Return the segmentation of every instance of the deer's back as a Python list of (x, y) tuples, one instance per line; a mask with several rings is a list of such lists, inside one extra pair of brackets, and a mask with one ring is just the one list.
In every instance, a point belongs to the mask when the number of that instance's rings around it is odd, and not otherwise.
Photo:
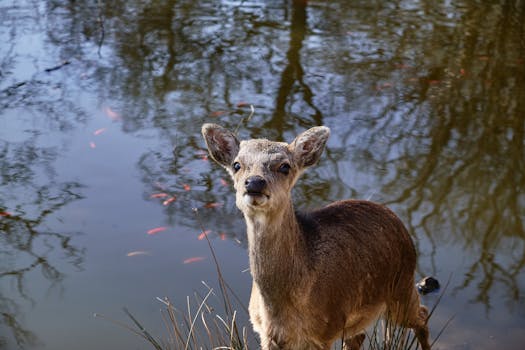
[(347, 200), (333, 203), (326, 207), (311, 212), (305, 215), (297, 214), (307, 248), (310, 268), (315, 278), (312, 288), (315, 299), (332, 301), (339, 304), (341, 298), (350, 299), (350, 308), (376, 303), (378, 300), (395, 298), (402, 299), (401, 294), (412, 286), (416, 261), (416, 254), (412, 240), (399, 218), (390, 210), (384, 206), (373, 202), (358, 200)]

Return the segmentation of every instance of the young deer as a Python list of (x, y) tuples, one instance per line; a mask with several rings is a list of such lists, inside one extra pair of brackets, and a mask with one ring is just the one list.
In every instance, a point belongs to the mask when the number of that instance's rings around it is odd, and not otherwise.
[(262, 349), (328, 349), (336, 339), (344, 339), (344, 349), (359, 349), (365, 338), (364, 329), (380, 316), (388, 316), (389, 320), (404, 327), (412, 328), (423, 350), (429, 350), (427, 321), (428, 310), (420, 304), (414, 281), (416, 253), (409, 234), (398, 217), (386, 207), (368, 201), (358, 200), (339, 201), (306, 214), (294, 211), (290, 192), (303, 171), (318, 162), (330, 133), (327, 127), (314, 127), (302, 133), (290, 144), (262, 139), (253, 139), (240, 142), (233, 133), (216, 124), (203, 124), (202, 131), (211, 157), (226, 169), (233, 178), (236, 192), (236, 204), (243, 213), (247, 224), (250, 268), (253, 279), (249, 310), (254, 329), (260, 335)]

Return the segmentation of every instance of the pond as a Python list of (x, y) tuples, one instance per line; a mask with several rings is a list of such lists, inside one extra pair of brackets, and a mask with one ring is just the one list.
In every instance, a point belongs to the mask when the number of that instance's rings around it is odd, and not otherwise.
[[(209, 238), (225, 278), (240, 300), (247, 304), (250, 286), (244, 220), (235, 206), (231, 182), (224, 170), (208, 159), (200, 132), (202, 123), (213, 122), (239, 131), (240, 137), (291, 141), (300, 132), (314, 125), (326, 125), (333, 131), (320, 163), (306, 172), (293, 191), (297, 207), (313, 208), (341, 198), (361, 198), (386, 203), (402, 218), (413, 238), (418, 252), (417, 277), (436, 276), (446, 288), (429, 323), (433, 339), (450, 320), (434, 347), (441, 349), (522, 349), (525, 339), (525, 1), (301, 1), (26, 1), (0, 1), (0, 325), (0, 349), (149, 349), (152, 345), (108, 319), (133, 325), (121, 308), (126, 307), (156, 338), (169, 339), (156, 297), (168, 297), (176, 307), (185, 310), (186, 297), (206, 294), (209, 285), (218, 291), (217, 272), (204, 233)], [(432, 307), (440, 294), (424, 295), (423, 302)], [(238, 318), (251, 330), (245, 313), (240, 309)], [(256, 349), (256, 338), (248, 331), (251, 344)]]

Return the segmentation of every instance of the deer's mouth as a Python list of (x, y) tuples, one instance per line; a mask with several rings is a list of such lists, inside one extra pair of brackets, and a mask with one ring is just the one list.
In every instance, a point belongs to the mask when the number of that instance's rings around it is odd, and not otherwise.
[(249, 205), (250, 206), (260, 206), (266, 204), (270, 197), (262, 192), (254, 191), (248, 191), (244, 193), (243, 197), (245, 204)]

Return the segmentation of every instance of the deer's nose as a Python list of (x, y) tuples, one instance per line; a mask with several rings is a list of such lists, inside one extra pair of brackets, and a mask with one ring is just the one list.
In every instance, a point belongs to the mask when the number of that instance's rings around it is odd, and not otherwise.
[(245, 188), (248, 193), (258, 193), (258, 194), (262, 193), (262, 192), (266, 186), (266, 180), (260, 176), (251, 176), (246, 179), (245, 184)]

